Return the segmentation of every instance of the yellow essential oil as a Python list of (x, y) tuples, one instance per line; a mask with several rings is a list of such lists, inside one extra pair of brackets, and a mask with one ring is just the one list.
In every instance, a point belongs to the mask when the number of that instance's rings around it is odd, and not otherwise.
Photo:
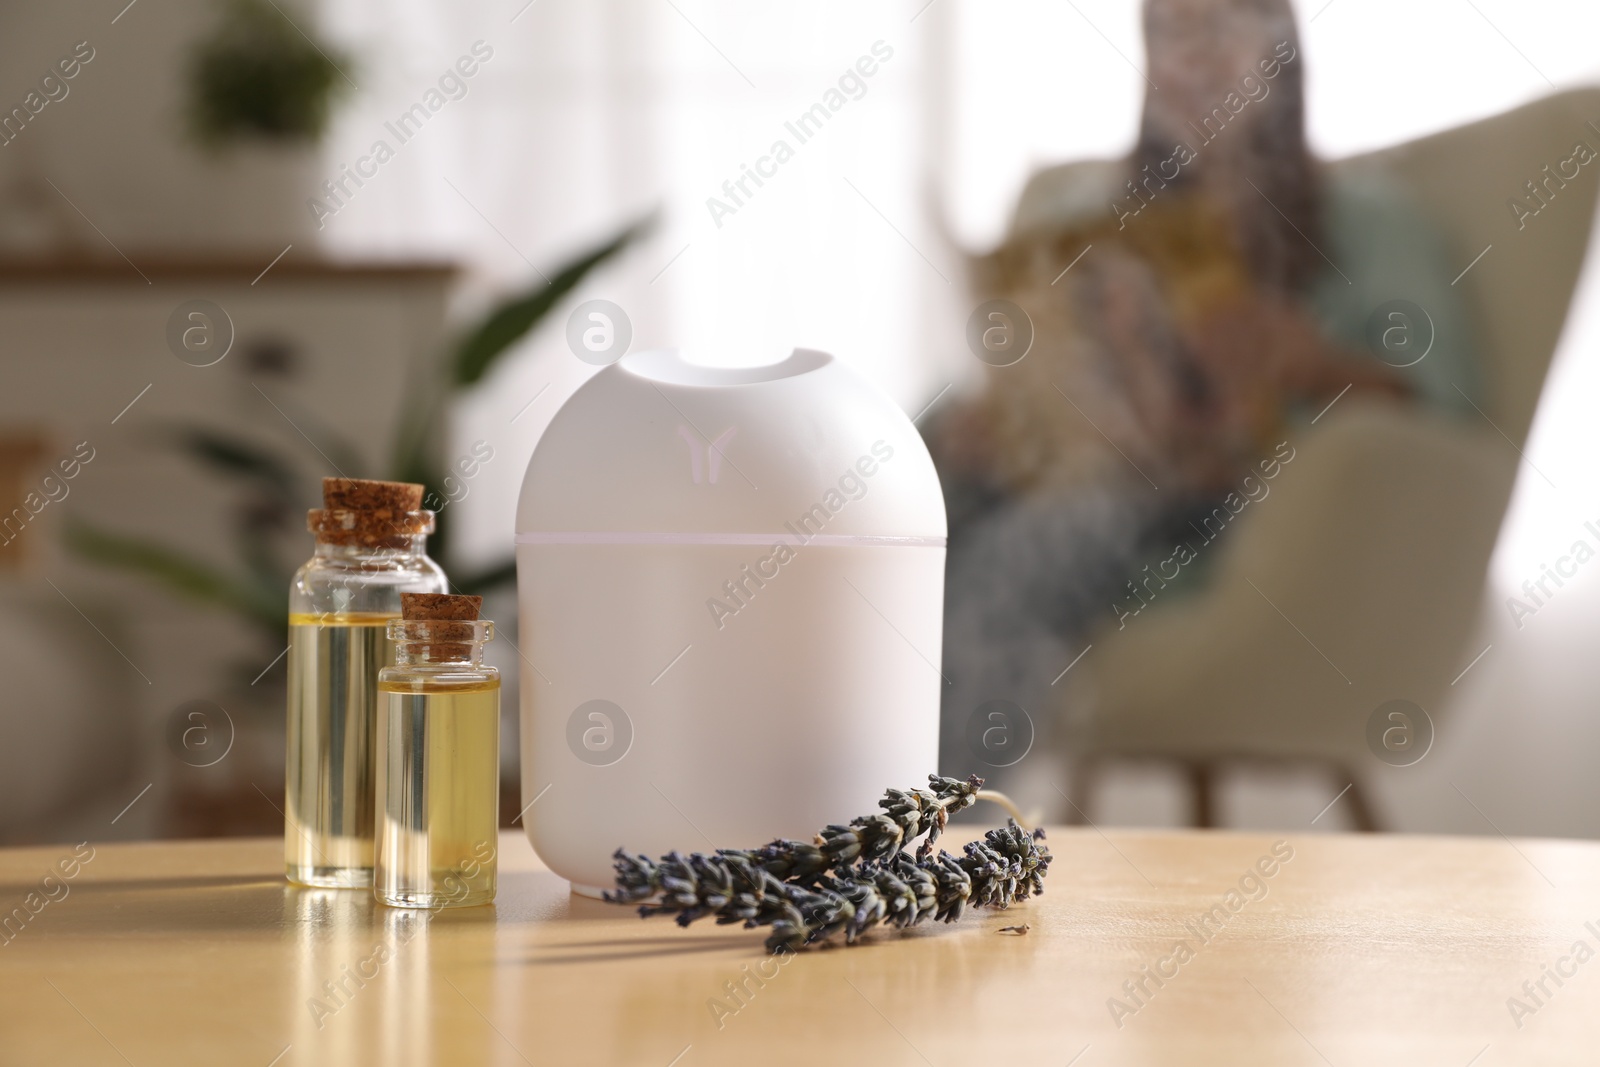
[[(380, 672), (376, 748), (377, 813), (374, 892), (380, 902), (393, 907), (438, 908), (474, 906), (491, 902), (495, 896), (498, 811), (500, 680), (497, 669), (481, 664), (482, 644), (493, 636), (492, 622), (407, 619), (390, 624), (389, 635), (396, 643), (398, 665)], [(478, 598), (407, 596), (402, 599), (451, 602)]]
[(327, 477), (323, 482), (324, 507), (308, 512), (308, 529), (317, 537), (314, 555), (296, 573), (290, 585), (285, 800), (285, 873), (292, 883), (322, 888), (367, 887), (372, 885), (376, 801), (374, 747), (377, 719), (379, 670), (394, 663), (396, 654), (385, 628), (402, 613), (402, 594), (442, 592), (448, 586), (442, 570), (426, 554), (426, 537), (434, 526), (433, 512), (421, 509), (422, 485)]
[(376, 893), (379, 900), (392, 906), (419, 907), (471, 906), (492, 901), (496, 887), (494, 857), (498, 820), (500, 679), (455, 686), (390, 676), (380, 685), (378, 794), (382, 802), (377, 839)]
[(398, 613), (294, 614), (290, 618), (285, 857), (287, 878), (311, 886), (366, 886), (372, 881), (375, 806), (373, 744), (379, 670), (394, 662), (393, 646), (385, 630)]

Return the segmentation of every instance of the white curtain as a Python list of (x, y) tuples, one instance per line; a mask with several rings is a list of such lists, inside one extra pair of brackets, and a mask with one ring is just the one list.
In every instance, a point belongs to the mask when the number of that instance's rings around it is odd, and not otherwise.
[[(349, 73), (356, 85), (329, 141), (327, 168), (354, 165), (407, 109), (480, 40), (492, 56), (479, 64), (461, 99), (448, 99), (325, 223), (322, 238), (335, 254), (429, 255), (460, 260), (470, 272), (462, 312), (471, 312), (654, 207), (662, 212), (654, 236), (585, 287), (585, 296), (616, 301), (633, 322), (633, 350), (668, 345), (695, 347), (708, 362), (769, 363), (795, 345), (823, 348), (843, 357), (914, 412), (960, 371), (959, 260), (943, 244), (929, 204), (929, 110), (948, 91), (930, 75), (927, 42), (950, 13), (916, 3), (749, 4), (698, 0), (481, 0), (449, 7), (425, 0), (325, 0), (325, 28), (358, 59)], [(459, 451), (484, 438), (497, 452), (464, 503), (466, 553), (480, 559), (506, 551), (522, 467), (548, 417), (593, 369), (567, 352), (561, 322), (550, 322), (517, 358), (461, 406), (453, 438)], [(767, 173), (758, 187), (745, 168)]]
[[(464, 315), (578, 250), (654, 206), (664, 211), (657, 234), (583, 289), (622, 305), (634, 323), (634, 348), (687, 343), (712, 362), (768, 362), (794, 343), (827, 348), (849, 361), (913, 413), (972, 368), (961, 337), (969, 308), (954, 245), (983, 246), (999, 237), (1020, 183), (1039, 164), (1127, 151), (1145, 87), (1137, 0), (901, 0), (880, 3), (684, 0), (321, 0), (325, 29), (359, 58), (327, 155), (330, 176), (358, 159), (480, 39), (494, 55), (329, 221), (322, 236), (335, 253), (445, 256), (465, 264)], [(1591, 43), (1600, 36), (1600, 6), (1589, 0), (1299, 0), (1313, 146), (1329, 158), (1380, 147), (1492, 114), (1600, 74)], [(1540, 738), (1583, 736), (1600, 683), (1566, 647), (1589, 641), (1582, 619), (1600, 613), (1596, 583), (1568, 598), (1574, 620), (1487, 659), (1464, 684), (1463, 742), (1407, 782), (1406, 825), (1482, 830), (1444, 782), (1454, 773), (1479, 782), (1508, 827), (1539, 829), (1551, 820), (1524, 788), (1529, 767), (1545, 762), (1551, 788), (1582, 794), (1588, 748), (1573, 747), (1574, 766), (1555, 766)], [(522, 470), (542, 426), (592, 369), (567, 352), (559, 322), (553, 322), (459, 408), (452, 446), (463, 454), (480, 439), (496, 451), (462, 504), (467, 555), (481, 561), (507, 553)], [(1588, 272), (1526, 452), (1574, 498), (1600, 497), (1594, 420), (1600, 272)], [(1549, 495), (1540, 478), (1521, 478), (1494, 572), (1510, 588), (1560, 550), (1570, 508)], [(892, 51), (804, 144), (784, 127), (826, 97), (879, 40)], [(717, 225), (705, 203), (783, 139), (795, 153)], [(1497, 780), (1512, 729), (1535, 733)], [(1500, 713), (1510, 705), (1539, 709), (1515, 724)], [(1563, 830), (1595, 832), (1581, 817)]]
[[(894, 0), (880, 3), (705, 0), (321, 0), (323, 27), (356, 58), (347, 72), (354, 83), (325, 153), (329, 177), (358, 162), (396, 121), (480, 42), (493, 53), (391, 158), (325, 222), (322, 238), (333, 253), (439, 256), (466, 267), (463, 316), (655, 206), (664, 212), (654, 237), (584, 289), (623, 306), (634, 327), (633, 348), (688, 345), (709, 362), (770, 362), (796, 343), (828, 349), (850, 362), (915, 414), (944, 387), (972, 373), (960, 333), (968, 312), (955, 245), (984, 246), (1000, 236), (1017, 189), (1033, 167), (1056, 160), (1119, 154), (1130, 145), (1144, 86), (1137, 0)], [(1477, 118), (1595, 75), (1600, 10), (1586, 0), (1476, 0), (1476, 7), (1451, 0), (1306, 0), (1298, 4), (1309, 68), (1310, 128), (1317, 149), (1330, 157), (1380, 146)], [(463, 508), (471, 517), (464, 549), (479, 559), (505, 551), (520, 470), (547, 418), (592, 369), (570, 355), (555, 321), (459, 411), (455, 448), (486, 439), (497, 451)], [(841, 88), (843, 103), (804, 144), (784, 126)], [(723, 190), (750, 166), (776, 171), (735, 205)], [(777, 140), (790, 144), (792, 159), (762, 164)], [(706, 202), (714, 196), (736, 209), (716, 219)], [(874, 73), (848, 80), (864, 56)]]

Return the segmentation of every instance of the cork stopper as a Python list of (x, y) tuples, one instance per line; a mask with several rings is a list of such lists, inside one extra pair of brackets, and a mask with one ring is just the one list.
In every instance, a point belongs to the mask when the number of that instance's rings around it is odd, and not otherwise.
[(421, 593), (401, 593), (402, 619), (408, 621), (438, 620), (461, 621), (476, 621), (480, 615), (482, 596)]
[(335, 477), (325, 477), (322, 481), (324, 507), (330, 509), (377, 511), (393, 514), (405, 513), (420, 509), (424, 488), (421, 484)]
[(318, 543), (373, 548), (403, 548), (414, 535), (430, 533), (434, 525), (432, 513), (421, 509), (424, 487), (420, 484), (334, 477), (325, 477), (323, 481), (324, 508), (310, 510), (307, 527), (316, 535)]
[(427, 637), (432, 640), (423, 646), (424, 654), (436, 660), (467, 659), (471, 654), (476, 627), (469, 624), (478, 620), (482, 602), (482, 596), (419, 593), (401, 593), (402, 618), (403, 622), (427, 622)]

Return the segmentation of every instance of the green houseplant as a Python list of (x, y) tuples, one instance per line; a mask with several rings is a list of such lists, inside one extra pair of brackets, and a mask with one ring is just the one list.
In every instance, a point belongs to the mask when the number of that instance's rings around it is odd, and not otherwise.
[(192, 48), (188, 70), (190, 127), (201, 144), (217, 147), (250, 137), (285, 142), (316, 142), (326, 129), (335, 99), (348, 82), (340, 64), (350, 63), (331, 46), (309, 37), (271, 0), (227, 0), (215, 29)]
[[(269, 656), (282, 646), (288, 623), (286, 590), (298, 557), (284, 546), (300, 547), (305, 531), (296, 522), (308, 499), (316, 497), (315, 479), (302, 470), (289, 449), (268, 448), (241, 436), (187, 424), (159, 428), (159, 439), (227, 481), (236, 499), (234, 565), (222, 568), (198, 561), (173, 546), (79, 522), (65, 529), (67, 549), (94, 563), (142, 574), (183, 597), (242, 617), (260, 633)], [(440, 360), (408, 381), (400, 431), (385, 469), (370, 469), (334, 429), (297, 419), (320, 454), (331, 457), (348, 476), (415, 482), (427, 487), (427, 499), (442, 499), (447, 466), (440, 452), (442, 424), (451, 396), (480, 382), (519, 341), (544, 320), (591, 271), (619, 254), (646, 231), (653, 220), (645, 217), (588, 250), (537, 284), (498, 303), (482, 320), (465, 331)], [(456, 591), (481, 595), (515, 579), (515, 562), (508, 558), (477, 572), (453, 574)], [(443, 559), (456, 509), (441, 509), (429, 551)]]

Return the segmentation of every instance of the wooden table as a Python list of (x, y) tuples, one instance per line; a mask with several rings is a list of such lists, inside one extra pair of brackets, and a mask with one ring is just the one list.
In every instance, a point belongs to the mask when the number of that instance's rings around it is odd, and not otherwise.
[[(1446, 1067), (1600, 1062), (1600, 891), (1600, 843), (1390, 836), (1289, 835), (1272, 862), (1275, 835), (1056, 831), (1047, 895), (1008, 911), (777, 962), (761, 955), (759, 932), (638, 920), (629, 910), (571, 896), (516, 834), (501, 838), (501, 893), (495, 906), (421, 917), (376, 906), (366, 893), (296, 889), (283, 883), (276, 839), (99, 846), (71, 879), (41, 880), (71, 847), (0, 851), (0, 908), (39, 908), (0, 938), (0, 1064), (256, 1065), (401, 1063), (702, 1065), (707, 1064), (995, 1065), (1226, 1064)], [(999, 926), (1027, 922), (1028, 934), (998, 933)], [(1571, 976), (1542, 980), (1546, 964)], [(1530, 1008), (1513, 1019), (1508, 997)], [(1141, 977), (1148, 996), (1126, 992)], [(1141, 968), (1168, 975), (1159, 987)]]

